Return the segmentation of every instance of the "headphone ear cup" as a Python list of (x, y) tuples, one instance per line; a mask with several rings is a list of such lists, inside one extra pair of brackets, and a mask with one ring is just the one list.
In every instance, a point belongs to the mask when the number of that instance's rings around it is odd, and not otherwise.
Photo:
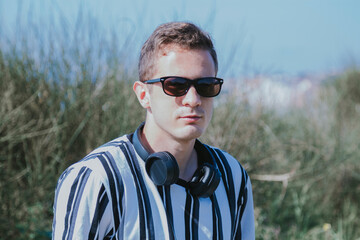
[(146, 170), (148, 174), (154, 183), (154, 184), (159, 186), (162, 185), (170, 185), (174, 183), (178, 180), (179, 176), (179, 168), (176, 160), (174, 156), (168, 152), (164, 151), (166, 152), (157, 152), (150, 155), (148, 157), (146, 160), (146, 165), (145, 163)]
[(196, 171), (193, 176), (193, 177), (189, 183), (190, 189), (191, 194), (192, 194), (199, 197), (206, 197), (204, 198), (211, 196), (215, 191), (219, 184), (221, 179), (221, 175), (218, 169), (212, 165), (206, 162), (203, 166), (196, 170)]

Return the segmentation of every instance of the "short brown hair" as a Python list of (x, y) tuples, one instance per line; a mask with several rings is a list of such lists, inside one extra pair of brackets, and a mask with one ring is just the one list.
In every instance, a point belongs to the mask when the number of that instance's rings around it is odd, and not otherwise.
[(194, 24), (186, 22), (170, 22), (158, 26), (152, 34), (147, 40), (142, 47), (138, 66), (139, 76), (139, 80), (142, 81), (148, 80), (154, 73), (156, 71), (155, 66), (156, 60), (159, 52), (163, 47), (171, 45), (177, 46), (184, 49), (193, 50), (198, 49), (210, 51), (209, 52), (214, 62), (215, 67), (215, 71), (217, 74), (218, 66), (217, 55), (213, 45), (213, 43), (209, 35)]

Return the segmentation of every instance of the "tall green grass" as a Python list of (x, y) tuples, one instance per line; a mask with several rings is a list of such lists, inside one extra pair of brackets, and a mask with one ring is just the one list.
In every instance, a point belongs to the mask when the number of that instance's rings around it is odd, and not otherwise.
[[(132, 84), (136, 79), (136, 73), (126, 60), (126, 46), (118, 46), (117, 41), (122, 37), (113, 35), (111, 39), (99, 37), (101, 29), (81, 23), (83, 31), (75, 36), (66, 30), (61, 37), (54, 36), (55, 32), (43, 37), (38, 31), (31, 32), (37, 41), (24, 38), (14, 42), (1, 38), (0, 50), (0, 239), (49, 239), (51, 235), (53, 197), (57, 179), (63, 170), (72, 163), (79, 160), (94, 148), (116, 137), (133, 131), (144, 118), (144, 114), (132, 91)], [(360, 201), (360, 98), (360, 70), (352, 69), (332, 79), (328, 79), (319, 89), (319, 98), (310, 103), (311, 108), (293, 110), (280, 114), (264, 106), (249, 106), (245, 96), (234, 91), (223, 95), (217, 99), (212, 122), (207, 132), (202, 138), (205, 142), (225, 149), (237, 158), (247, 169), (252, 179), (255, 205), (257, 239), (360, 239), (359, 205)]]
[(360, 205), (360, 100), (360, 70), (351, 69), (332, 79), (325, 79), (319, 90), (317, 99), (310, 102), (307, 108), (291, 110), (281, 114), (271, 109), (261, 106), (250, 108), (246, 105), (246, 99), (239, 99), (241, 95), (237, 93), (227, 98), (224, 103), (215, 109), (214, 116), (211, 127), (207, 133), (206, 140), (227, 150), (243, 163), (252, 178), (256, 213), (257, 239), (360, 239), (359, 209)]

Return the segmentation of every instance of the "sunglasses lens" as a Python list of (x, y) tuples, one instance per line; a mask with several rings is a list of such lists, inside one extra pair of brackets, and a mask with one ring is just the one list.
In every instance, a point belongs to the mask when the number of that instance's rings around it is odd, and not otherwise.
[(216, 78), (208, 77), (210, 78), (202, 78), (195, 80), (189, 80), (184, 78), (178, 77), (167, 77), (163, 82), (163, 88), (165, 93), (171, 96), (182, 96), (186, 94), (192, 84), (194, 84), (195, 87), (197, 92), (200, 96), (207, 97), (212, 97), (216, 96), (220, 93), (222, 81)]
[(183, 78), (175, 77), (169, 77), (171, 78), (167, 78), (163, 83), (163, 87), (166, 94), (173, 96), (181, 96), (185, 94), (189, 88), (189, 85), (187, 80)]
[(196, 86), (196, 89), (199, 94), (200, 95), (204, 97), (213, 97), (219, 94), (221, 89), (221, 85), (220, 81), (215, 78), (201, 78), (203, 79), (199, 79)]

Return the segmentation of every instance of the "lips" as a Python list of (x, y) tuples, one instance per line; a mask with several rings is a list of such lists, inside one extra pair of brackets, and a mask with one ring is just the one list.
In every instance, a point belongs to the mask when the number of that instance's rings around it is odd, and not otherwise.
[(185, 116), (180, 117), (182, 118), (201, 118), (201, 116), (199, 115), (187, 115)]
[(182, 119), (186, 121), (191, 123), (199, 121), (202, 117), (201, 115), (184, 115), (186, 116), (181, 116), (180, 119)]

